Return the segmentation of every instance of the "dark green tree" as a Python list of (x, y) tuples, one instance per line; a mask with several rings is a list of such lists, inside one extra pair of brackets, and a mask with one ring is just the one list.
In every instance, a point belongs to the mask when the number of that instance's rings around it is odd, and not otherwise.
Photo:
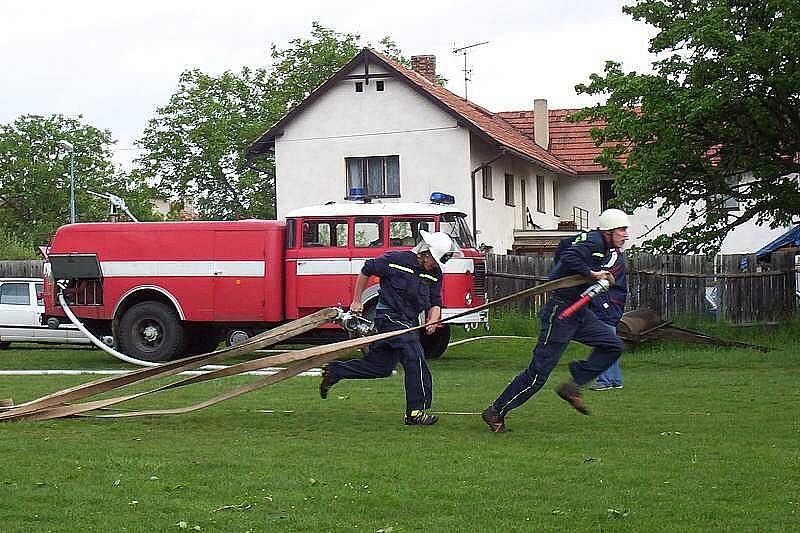
[[(159, 108), (138, 143), (144, 151), (137, 161), (137, 174), (157, 179), (159, 190), (166, 196), (179, 201), (192, 201), (199, 216), (204, 219), (275, 218), (274, 163), (270, 154), (247, 161), (245, 154), (246, 147), (360, 51), (360, 36), (356, 34), (340, 34), (314, 21), (310, 37), (291, 40), (286, 48), (271, 45), (271, 67), (255, 69), (243, 68), (239, 72), (227, 71), (219, 75), (210, 75), (197, 70), (186, 71), (181, 74), (178, 88), (166, 106)], [(385, 37), (379, 44), (393, 58), (404, 61), (393, 41)]]
[(800, 4), (796, 0), (640, 0), (622, 11), (657, 28), (657, 34), (650, 40), (650, 53), (657, 54), (652, 73), (624, 72), (620, 63), (608, 61), (603, 74), (592, 74), (589, 83), (576, 86), (578, 93), (607, 96), (607, 103), (583, 110), (575, 119), (599, 119), (607, 124), (592, 131), (596, 141), (614, 146), (603, 150), (599, 160), (615, 177), (616, 202), (623, 207), (657, 207), (661, 220), (685, 216), (680, 231), (652, 239), (645, 248), (676, 253), (715, 252), (729, 231), (751, 219), (775, 227), (789, 224), (800, 216), (800, 186), (797, 176), (800, 166)]
[(143, 219), (152, 217), (150, 202), (153, 192), (146, 184), (130, 180), (128, 176), (115, 174), (109, 149), (113, 142), (110, 132), (83, 123), (80, 118), (71, 118), (60, 115), (47, 116), (25, 115), (16, 119), (13, 123), (0, 125), (0, 225), (6, 235), (15, 237), (17, 243), (26, 243), (31, 246), (46, 244), (59, 226), (69, 222), (69, 155), (57, 144), (64, 139), (73, 145), (77, 221), (82, 222), (106, 220), (109, 208), (107, 202), (86, 192), (112, 193), (124, 199), (132, 212)]

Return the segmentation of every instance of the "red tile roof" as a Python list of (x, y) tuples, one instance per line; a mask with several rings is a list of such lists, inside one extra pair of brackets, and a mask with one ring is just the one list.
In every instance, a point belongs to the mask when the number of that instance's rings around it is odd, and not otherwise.
[(563, 174), (576, 175), (575, 169), (558, 157), (539, 146), (534, 141), (499, 114), (490, 111), (451, 92), (442, 86), (436, 85), (420, 74), (371, 49), (371, 52), (389, 64), (415, 86), (440, 102), (456, 113), (462, 118), (470, 122), (474, 129), (478, 129), (503, 146), (519, 153), (549, 169)]
[[(599, 147), (595, 145), (590, 133), (591, 129), (595, 127), (602, 127), (605, 122), (598, 121), (590, 122), (586, 121), (574, 122), (565, 121), (568, 115), (578, 112), (581, 109), (550, 109), (549, 114), (549, 129), (550, 141), (549, 152), (568, 164), (579, 173), (607, 173), (606, 168), (594, 161), (604, 146), (611, 146), (615, 143), (605, 143)], [(497, 114), (532, 139), (534, 132), (534, 113), (530, 110), (501, 112)]]

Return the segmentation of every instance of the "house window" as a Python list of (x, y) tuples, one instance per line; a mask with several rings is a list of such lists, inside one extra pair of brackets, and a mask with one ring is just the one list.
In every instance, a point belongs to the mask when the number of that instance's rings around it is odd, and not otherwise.
[(600, 200), (601, 204), (600, 206), (601, 212), (609, 208), (609, 202), (616, 196), (613, 190), (613, 186), (614, 180), (600, 180)]
[[(738, 211), (740, 208), (738, 200), (734, 197), (725, 195), (719, 197), (721, 205), (723, 210), (728, 211)], [(739, 185), (739, 179), (736, 177), (726, 179), (727, 184), (734, 190), (737, 190)]]
[(537, 211), (541, 213), (545, 213), (545, 184), (544, 177), (538, 175), (536, 176), (537, 192)]
[(552, 190), (553, 202), (554, 206), (553, 209), (553, 213), (555, 216), (559, 216), (559, 205), (558, 186), (558, 182), (555, 178), (552, 183)]
[(492, 187), (492, 166), (484, 166), (482, 169), (482, 179), (483, 197), (490, 200), (493, 200)]
[(363, 82), (355, 82), (355, 92), (363, 92)]
[(514, 191), (514, 176), (511, 174), (505, 174), (505, 204), (509, 206), (515, 206)]
[(303, 248), (316, 247), (346, 247), (348, 241), (347, 220), (309, 220), (304, 222), (303, 229)]
[(378, 92), (384, 91), (384, 81), (380, 80), (378, 81), (376, 81), (376, 91), (380, 91)]
[(359, 217), (355, 219), (354, 230), (354, 243), (356, 248), (377, 247), (383, 246), (383, 231), (381, 218), (365, 218)]
[(399, 155), (387, 156), (357, 157), (345, 158), (347, 177), (346, 181), (348, 196), (353, 195), (353, 189), (359, 189), (363, 193), (373, 198), (400, 197)]

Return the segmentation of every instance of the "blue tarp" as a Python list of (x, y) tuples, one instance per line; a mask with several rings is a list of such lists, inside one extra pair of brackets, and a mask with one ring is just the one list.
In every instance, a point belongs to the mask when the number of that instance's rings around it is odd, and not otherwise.
[(756, 257), (761, 258), (776, 250), (785, 246), (790, 245), (800, 246), (800, 225), (798, 225), (790, 229), (785, 233), (756, 252)]

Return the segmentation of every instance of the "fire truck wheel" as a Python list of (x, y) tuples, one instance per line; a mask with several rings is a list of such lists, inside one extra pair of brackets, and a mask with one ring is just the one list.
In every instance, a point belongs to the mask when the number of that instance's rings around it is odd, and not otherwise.
[(420, 330), (420, 339), (426, 359), (433, 359), (441, 357), (447, 349), (450, 340), (451, 334), (449, 325), (446, 324), (439, 328), (431, 335), (426, 334), (424, 330)]
[(253, 332), (247, 328), (231, 328), (226, 330), (224, 336), (225, 344), (228, 346), (232, 346), (239, 343), (243, 342), (247, 340), (253, 336)]
[(184, 351), (186, 356), (210, 353), (216, 350), (219, 343), (219, 339), (217, 331), (210, 327), (194, 326), (196, 327), (187, 328), (186, 333), (186, 348)]
[(163, 303), (150, 301), (138, 303), (126, 311), (119, 323), (119, 340), (121, 349), (125, 354), (138, 359), (153, 362), (167, 361), (182, 354), (185, 342), (184, 328), (175, 312)]

